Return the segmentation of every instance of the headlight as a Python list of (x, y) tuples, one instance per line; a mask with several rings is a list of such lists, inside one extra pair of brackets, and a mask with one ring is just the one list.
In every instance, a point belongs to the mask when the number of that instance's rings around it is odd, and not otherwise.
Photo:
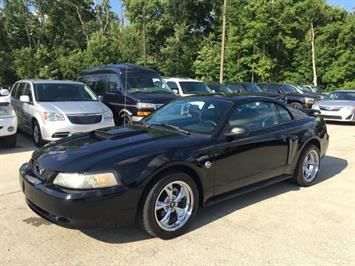
[(53, 183), (61, 187), (72, 189), (87, 189), (104, 188), (117, 186), (118, 182), (116, 176), (112, 173), (101, 173), (91, 174), (87, 173), (83, 174), (75, 173), (59, 173), (55, 179)]
[(9, 104), (5, 104), (7, 105), (0, 105), (0, 116), (11, 116), (15, 115), (15, 113), (13, 107)]
[(137, 104), (137, 109), (155, 109), (153, 110), (157, 109), (157, 105), (152, 103), (144, 103), (140, 102), (138, 103)]
[(103, 116), (104, 119), (113, 119), (113, 113), (110, 111), (108, 111), (104, 113)]
[(308, 104), (312, 104), (316, 101), (312, 98), (305, 97), (305, 103)]
[(351, 111), (355, 111), (355, 106), (348, 106), (341, 108), (344, 110)]
[(49, 121), (64, 121), (65, 119), (64, 115), (60, 113), (54, 112), (44, 112), (44, 120)]

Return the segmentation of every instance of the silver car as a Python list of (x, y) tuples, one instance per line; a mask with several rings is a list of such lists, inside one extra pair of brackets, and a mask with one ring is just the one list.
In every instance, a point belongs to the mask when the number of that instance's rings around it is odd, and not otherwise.
[(351, 122), (355, 122), (355, 90), (339, 90), (329, 94), (322, 100), (315, 103), (312, 107), (312, 109), (320, 111), (321, 116), (326, 120), (333, 121)]
[(87, 132), (102, 128), (114, 126), (113, 115), (110, 109), (98, 100), (97, 96), (84, 83), (70, 81), (26, 80), (15, 82), (11, 92), (11, 102), (17, 115), (19, 128), (33, 135), (34, 142), (36, 146), (41, 146), (44, 141), (52, 141), (69, 136), (75, 133)]

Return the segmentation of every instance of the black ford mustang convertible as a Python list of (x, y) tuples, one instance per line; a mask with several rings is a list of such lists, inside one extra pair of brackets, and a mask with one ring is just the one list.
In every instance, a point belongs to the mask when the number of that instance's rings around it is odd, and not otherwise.
[(137, 222), (150, 234), (164, 239), (173, 238), (185, 232), (196, 214), (200, 206), (204, 206), (281, 181), (289, 179), (301, 186), (309, 186), (315, 183), (320, 165), (320, 161), (327, 149), (329, 136), (322, 118), (308, 116), (275, 100), (261, 97), (241, 97), (201, 96), (179, 99), (164, 106), (138, 124), (127, 128), (110, 128), (73, 136), (47, 145), (33, 153), (31, 160), (20, 168), (20, 182), (29, 207), (39, 215), (58, 224), (73, 228), (110, 224), (119, 225)]

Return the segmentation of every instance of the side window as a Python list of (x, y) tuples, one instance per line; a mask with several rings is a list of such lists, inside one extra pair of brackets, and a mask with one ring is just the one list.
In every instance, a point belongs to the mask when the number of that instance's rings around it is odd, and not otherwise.
[(121, 86), (120, 81), (117, 75), (113, 74), (108, 74), (107, 76), (106, 74), (107, 80), (107, 92), (116, 93), (118, 92)]
[(22, 92), (24, 88), (26, 85), (25, 83), (19, 83), (19, 85), (17, 87), (16, 92), (14, 96), (16, 99), (19, 99), (22, 94)]
[(270, 84), (266, 87), (268, 87), (268, 91), (274, 93), (274, 94), (278, 94), (280, 93), (280, 89), (279, 86), (271, 84)]
[(107, 89), (108, 85), (107, 75), (103, 75), (99, 74), (101, 75), (95, 75), (94, 77), (95, 81), (95, 88), (94, 92), (99, 96), (103, 96), (105, 93)]
[(167, 82), (168, 85), (170, 89), (177, 89), (178, 91), (178, 87), (176, 83), (177, 82), (168, 81), (170, 82)]
[(19, 83), (16, 83), (13, 87), (11, 91), (11, 96), (14, 98), (16, 98), (17, 89), (19, 85)]
[(29, 83), (25, 83), (20, 96), (23, 95), (29, 96), (30, 100), (30, 102), (33, 102), (31, 90), (31, 87)]
[(278, 104), (276, 104), (274, 105), (278, 113), (279, 117), (279, 122), (282, 123), (286, 123), (293, 120), (292, 119), (292, 118), (289, 112), (282, 106)]
[(273, 107), (273, 103), (263, 102), (252, 102), (244, 104), (237, 107), (231, 115), (229, 119), (229, 128), (237, 127), (241, 127), (245, 128), (250, 131), (254, 131), (265, 128), (271, 127), (279, 124), (278, 121), (277, 115)]

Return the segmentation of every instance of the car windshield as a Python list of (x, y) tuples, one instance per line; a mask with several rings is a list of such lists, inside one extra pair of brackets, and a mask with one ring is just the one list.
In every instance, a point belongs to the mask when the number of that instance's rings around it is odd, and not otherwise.
[(247, 92), (263, 92), (256, 84), (246, 83), (244, 84), (243, 85), (243, 86)]
[(355, 92), (335, 92), (330, 94), (325, 97), (326, 100), (344, 100), (355, 101)]
[(150, 127), (161, 126), (175, 128), (191, 133), (196, 133), (210, 135), (219, 126), (225, 115), (231, 107), (232, 103), (222, 100), (213, 98), (209, 99), (201, 99), (191, 98), (189, 99), (181, 99), (170, 103), (158, 110), (150, 116), (143, 120), (143, 123)]
[(202, 82), (186, 81), (181, 81), (180, 83), (179, 81), (182, 90), (184, 94), (208, 94), (212, 93), (210, 89), (207, 86), (207, 85)]
[(172, 92), (168, 86), (161, 78), (157, 73), (148, 71), (128, 71), (123, 73), (121, 77), (123, 86), (129, 93), (163, 93), (172, 94)]
[(77, 83), (38, 83), (40, 84), (35, 84), (34, 89), (36, 100), (39, 102), (52, 102), (73, 101), (98, 101), (96, 96), (86, 85)]
[(284, 84), (282, 87), (286, 93), (295, 93), (302, 94), (304, 93), (300, 90), (291, 85), (287, 84)]

